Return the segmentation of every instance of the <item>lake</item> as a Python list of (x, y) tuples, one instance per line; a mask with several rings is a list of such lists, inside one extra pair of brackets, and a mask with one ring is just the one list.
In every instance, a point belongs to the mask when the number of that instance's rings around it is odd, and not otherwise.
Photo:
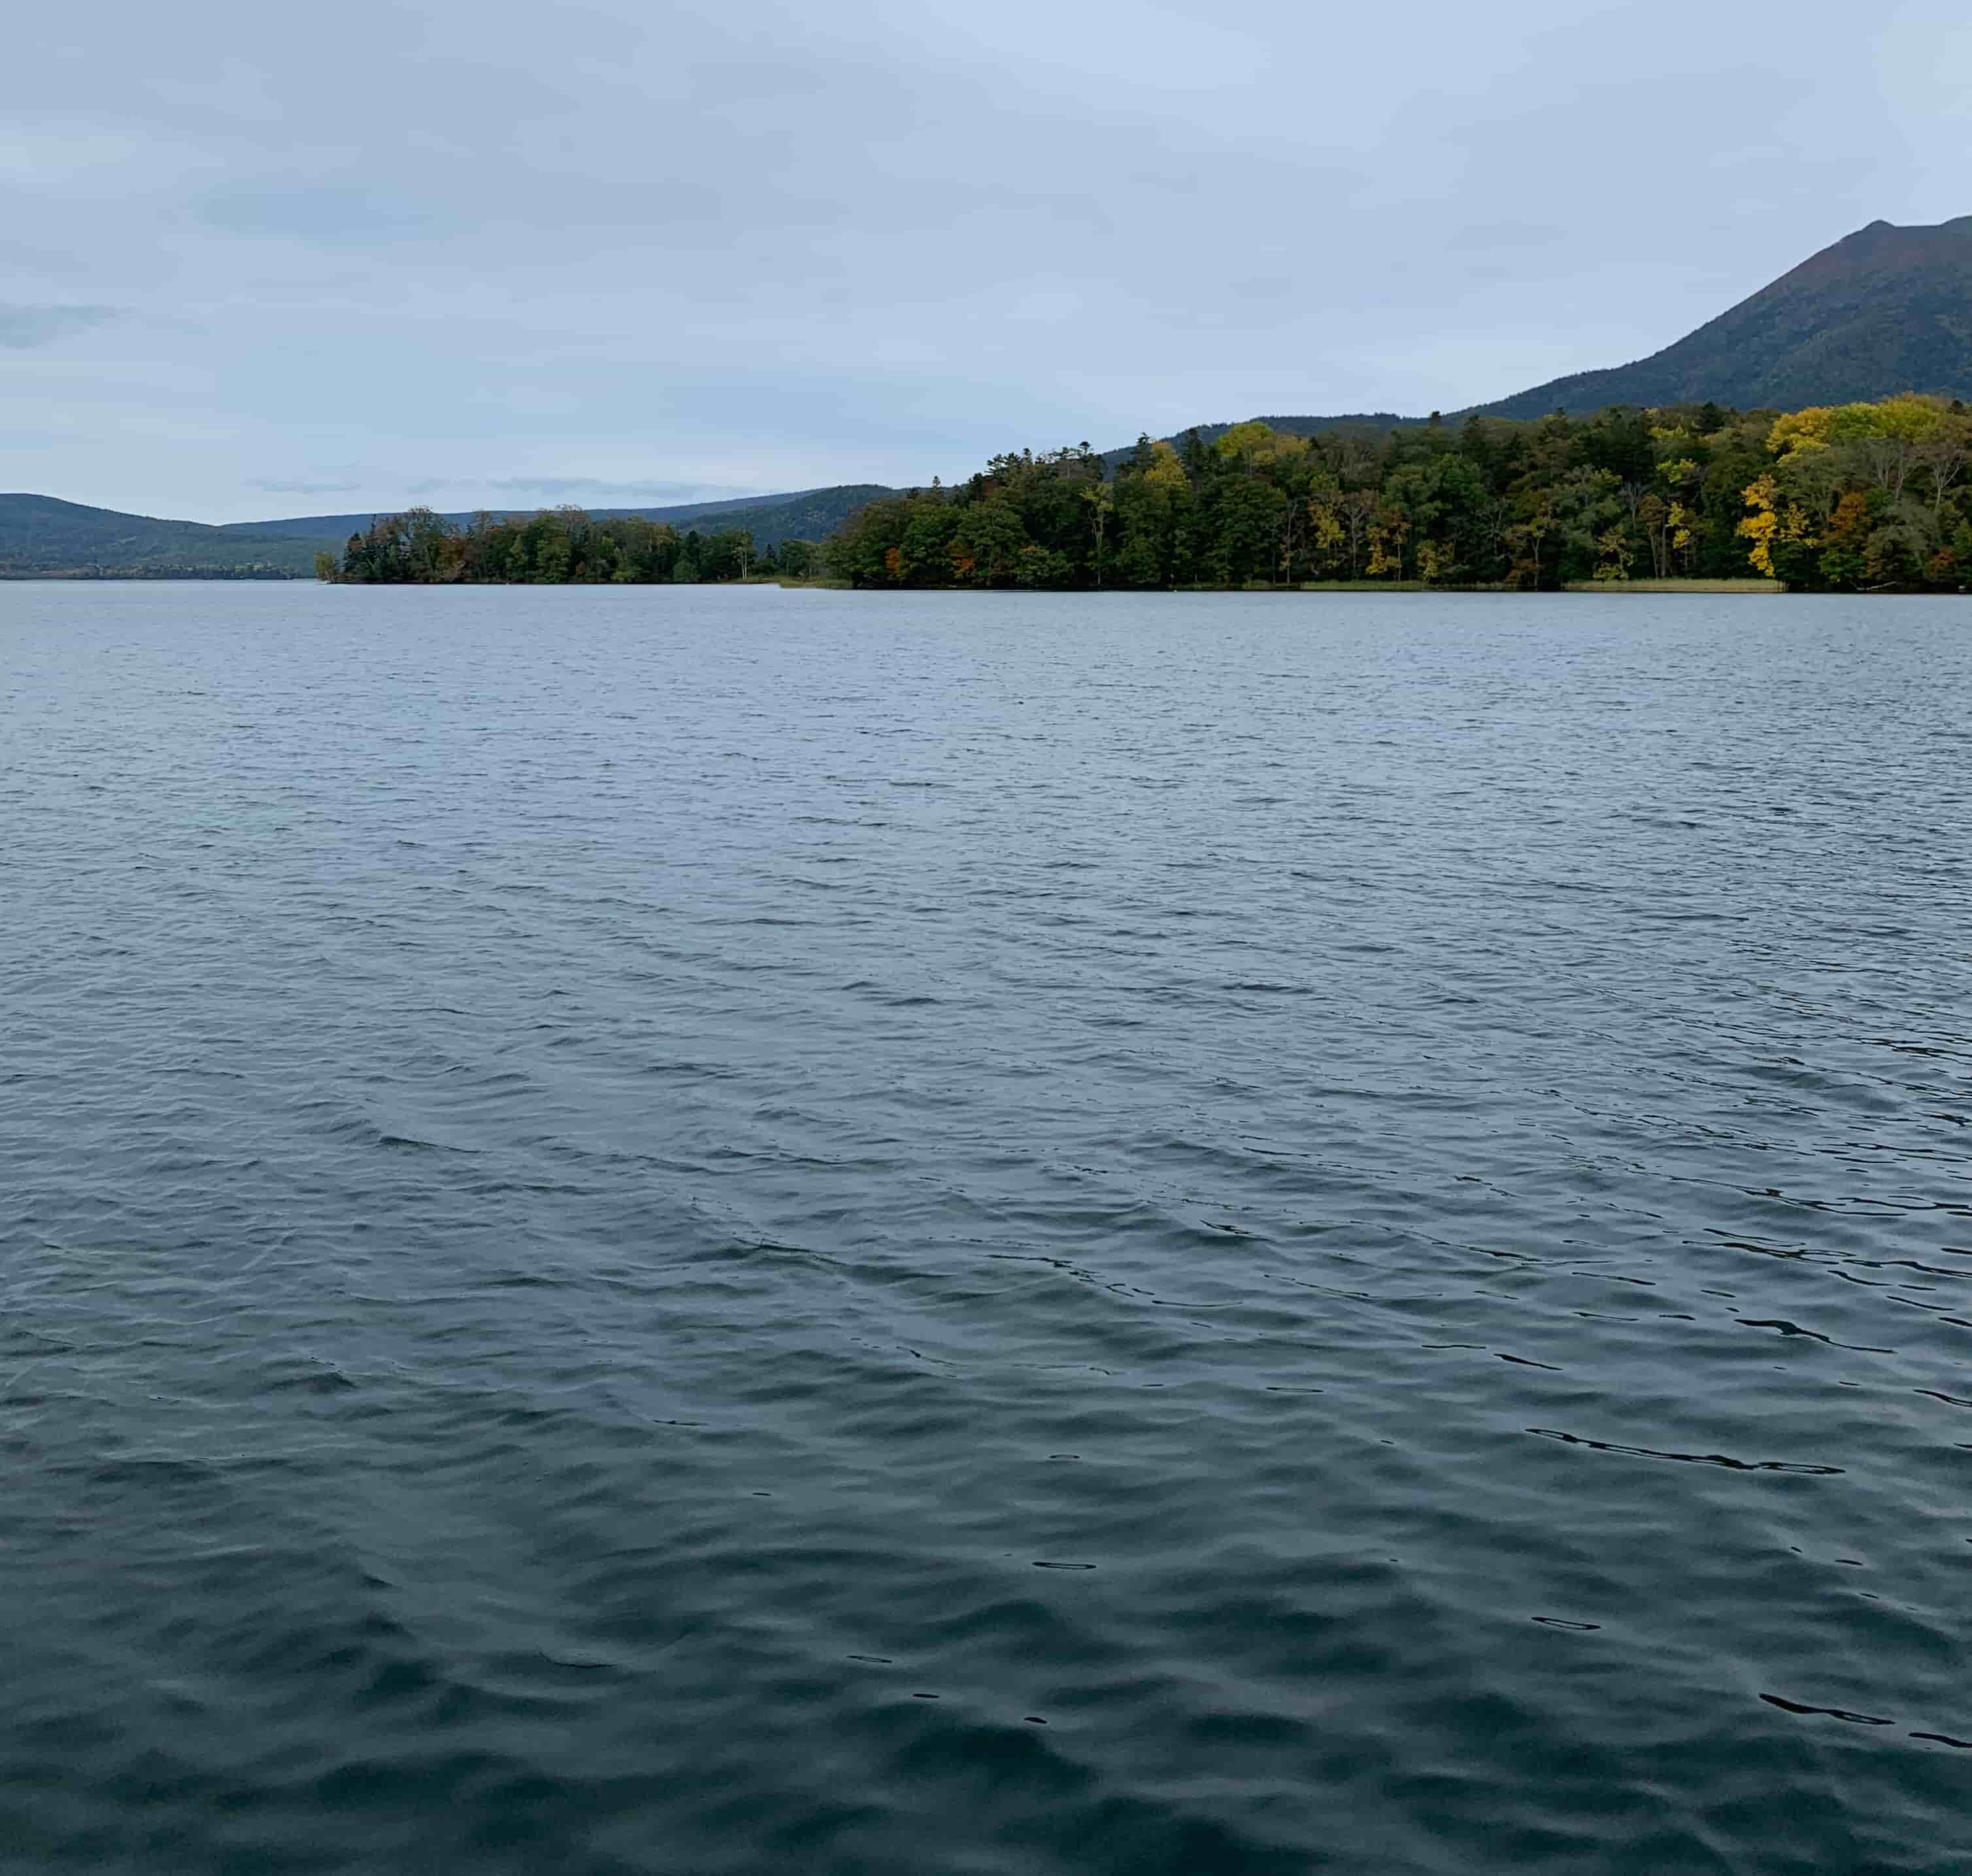
[(76, 583), (0, 585), (0, 1864), (9, 1871), (1025, 1876), (1944, 1872), (1972, 1855), (1972, 601), (1641, 597), (864, 595), (758, 589), (413, 589)]

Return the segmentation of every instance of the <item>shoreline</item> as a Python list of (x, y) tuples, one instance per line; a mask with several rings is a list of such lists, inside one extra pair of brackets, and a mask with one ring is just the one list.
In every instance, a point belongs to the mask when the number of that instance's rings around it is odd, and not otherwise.
[(1435, 583), (1415, 580), (1311, 582), (1292, 584), (1185, 585), (1168, 587), (1102, 587), (919, 586), (866, 586), (837, 578), (762, 575), (722, 581), (454, 581), (372, 583), (319, 579), (306, 574), (177, 572), (28, 573), (0, 570), (0, 587), (44, 583), (66, 586), (120, 583), (165, 586), (190, 584), (344, 586), (362, 584), (424, 585), (446, 590), (498, 587), (573, 591), (609, 587), (655, 590), (678, 585), (703, 590), (769, 587), (791, 591), (855, 592), (868, 594), (961, 593), (985, 597), (1046, 594), (1098, 599), (1114, 596), (1275, 595), (1517, 596), (1530, 599), (1631, 595), (1657, 596), (1957, 599), (1967, 596), (1972, 588), (1950, 591), (1919, 587), (1884, 587), (1862, 591), (1791, 587), (1784, 582), (1752, 579), (1636, 580), (1608, 582), (1572, 582), (1559, 587), (1530, 588), (1500, 584)]

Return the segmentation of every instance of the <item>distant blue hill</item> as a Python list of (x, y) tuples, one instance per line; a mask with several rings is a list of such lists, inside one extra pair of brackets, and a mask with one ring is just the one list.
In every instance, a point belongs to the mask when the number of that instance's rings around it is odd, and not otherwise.
[[(895, 490), (880, 485), (847, 485), (798, 492), (656, 507), (607, 507), (587, 510), (599, 518), (638, 517), (684, 530), (729, 526), (746, 528), (761, 549), (789, 538), (817, 539), (832, 532), (850, 513)], [(220, 531), (259, 537), (279, 536), (339, 551), (351, 534), (363, 531), (389, 509), (354, 513), (297, 517), (227, 525)], [(530, 515), (539, 511), (537, 507), (490, 510), (498, 518)], [(445, 518), (461, 525), (471, 520), (473, 511), (449, 514)]]
[[(293, 578), (310, 577), (318, 550), (340, 551), (351, 534), (367, 528), (384, 511), (216, 525), (132, 515), (25, 492), (0, 494), (0, 579), (67, 577)], [(635, 515), (670, 524), (682, 531), (743, 526), (762, 550), (790, 538), (820, 539), (833, 532), (851, 513), (893, 490), (877, 485), (851, 485), (796, 492), (656, 508), (596, 510), (604, 515)]]
[(304, 577), (312, 570), (313, 544), (254, 530), (230, 529), (194, 522), (133, 515), (30, 493), (0, 493), (0, 577)]

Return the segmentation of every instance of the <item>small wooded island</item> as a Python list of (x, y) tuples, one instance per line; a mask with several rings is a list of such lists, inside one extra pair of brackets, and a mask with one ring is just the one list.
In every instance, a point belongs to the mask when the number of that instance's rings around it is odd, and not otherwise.
[(1869, 403), (1778, 413), (1731, 411), (1709, 404), (1520, 421), (1491, 418), (1298, 434), (1254, 421), (1174, 445), (1141, 437), (1135, 449), (1106, 459), (1087, 446), (997, 457), (964, 484), (913, 491), (871, 502), (824, 543), (787, 540), (760, 554), (741, 528), (703, 534), (636, 518), (593, 518), (574, 508), (455, 525), (424, 508), (386, 518), (316, 562), (320, 577), (343, 583), (705, 583), (769, 577), (877, 588), (1278, 588), (1336, 583), (1526, 590), (1647, 580), (1778, 580), (1800, 590), (1957, 592), (1972, 583), (1972, 416), (1958, 400), (1910, 394)]

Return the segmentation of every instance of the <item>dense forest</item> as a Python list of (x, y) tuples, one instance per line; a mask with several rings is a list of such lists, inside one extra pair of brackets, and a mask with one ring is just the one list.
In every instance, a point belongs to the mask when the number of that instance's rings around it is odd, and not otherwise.
[(564, 508), (519, 517), (482, 515), (461, 525), (422, 507), (384, 518), (351, 538), (340, 558), (324, 551), (316, 557), (316, 573), (324, 579), (354, 583), (710, 583), (761, 576), (806, 578), (821, 572), (821, 550), (811, 542), (790, 538), (761, 551), (746, 529), (725, 528), (707, 534), (634, 516), (593, 517), (578, 508)]
[(1534, 589), (1645, 579), (1775, 579), (1802, 590), (1958, 591), (1972, 582), (1972, 417), (1959, 402), (1911, 394), (1865, 404), (1742, 415), (1710, 404), (1520, 421), (1488, 418), (1303, 436), (1255, 421), (1174, 445), (1148, 439), (1108, 462), (1085, 444), (1044, 454), (1003, 455), (965, 483), (878, 498), (851, 515), (825, 544), (788, 539), (763, 552), (738, 528), (701, 534), (634, 517), (596, 518), (572, 508), (457, 525), (420, 508), (380, 521), (318, 563), (322, 577), (351, 582), (716, 582), (754, 577), (828, 577), (860, 587), (1090, 588), (1273, 587), (1335, 582)]
[(1745, 416), (1709, 405), (1520, 422), (1479, 417), (1371, 434), (1285, 435), (1259, 421), (1232, 427), (1208, 446), (1194, 432), (1177, 446), (1143, 438), (1112, 471), (1088, 446), (997, 458), (967, 482), (873, 502), (827, 544), (830, 572), (859, 587), (1234, 587), (1348, 581), (1536, 588), (1643, 578), (1777, 578), (1800, 589), (1957, 590), (1972, 581), (1972, 502), (1963, 477), (1972, 455), (1972, 417), (1957, 402), (1903, 395), (1878, 404)]

